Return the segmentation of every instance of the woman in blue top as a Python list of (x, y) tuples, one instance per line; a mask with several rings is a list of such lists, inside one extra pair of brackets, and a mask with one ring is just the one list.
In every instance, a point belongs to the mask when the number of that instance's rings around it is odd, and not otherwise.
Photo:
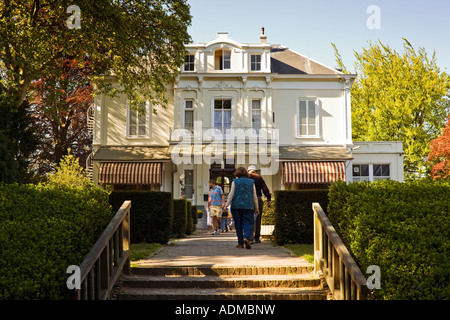
[(237, 247), (243, 248), (244, 243), (247, 249), (251, 249), (251, 245), (250, 240), (252, 236), (254, 224), (254, 213), (258, 214), (258, 199), (257, 197), (253, 179), (248, 178), (248, 172), (243, 166), (236, 169), (234, 174), (236, 178), (232, 183), (226, 206), (227, 208), (231, 203), (231, 211), (235, 224), (236, 233), (238, 238), (238, 243)]

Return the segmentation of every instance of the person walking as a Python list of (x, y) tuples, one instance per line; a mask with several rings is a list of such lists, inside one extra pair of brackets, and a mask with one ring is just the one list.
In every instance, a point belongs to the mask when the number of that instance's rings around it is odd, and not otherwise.
[(218, 185), (216, 185), (215, 180), (211, 179), (209, 182), (210, 191), (209, 192), (210, 201), (208, 203), (208, 208), (212, 219), (212, 223), (213, 235), (219, 234), (220, 221), (225, 203), (225, 197), (222, 188)]
[(251, 249), (251, 245), (250, 241), (252, 236), (254, 224), (254, 213), (259, 214), (256, 190), (254, 184), (254, 180), (248, 178), (248, 172), (243, 166), (236, 169), (234, 174), (235, 178), (232, 183), (226, 206), (227, 207), (231, 204), (231, 213), (233, 217), (236, 232), (238, 240), (238, 245), (235, 247), (243, 248), (245, 243), (246, 249)]
[(255, 185), (256, 193), (258, 200), (258, 206), (259, 214), (256, 216), (252, 238), (252, 242), (260, 243), (261, 222), (263, 211), (263, 205), (262, 194), (264, 194), (267, 199), (267, 204), (270, 209), (271, 203), (271, 194), (264, 180), (260, 175), (256, 173), (256, 168), (253, 164), (248, 167), (249, 178), (253, 179)]
[(222, 212), (221, 230), (223, 232), (228, 232), (229, 219), (228, 210), (227, 208), (224, 208)]

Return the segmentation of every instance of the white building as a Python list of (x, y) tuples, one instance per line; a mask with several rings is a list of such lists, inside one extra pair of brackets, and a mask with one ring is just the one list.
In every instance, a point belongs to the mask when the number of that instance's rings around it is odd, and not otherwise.
[(359, 164), (361, 172), (369, 168), (369, 180), (376, 179), (373, 172), (379, 170), (375, 165), (389, 165), (389, 179), (403, 180), (401, 144), (393, 143), (394, 148), (387, 153), (377, 153), (382, 144), (358, 142), (359, 149), (353, 152), (351, 121), (350, 89), (356, 75), (342, 73), (280, 45), (267, 44), (265, 34), (261, 35), (258, 43), (239, 43), (229, 38), (227, 33), (218, 33), (216, 38), (206, 43), (194, 43), (187, 46), (186, 60), (177, 79), (167, 86), (168, 105), (166, 110), (159, 109), (157, 116), (151, 112), (154, 106), (147, 104), (147, 114), (142, 117), (128, 107), (126, 96), (111, 98), (99, 95), (95, 98), (93, 172), (94, 181), (112, 185), (113, 189), (142, 189), (172, 191), (175, 199), (183, 195), (197, 204), (206, 204), (209, 178), (214, 178), (228, 192), (235, 167), (253, 164), (259, 168), (270, 190), (285, 189), (322, 189), (337, 179), (353, 181)]

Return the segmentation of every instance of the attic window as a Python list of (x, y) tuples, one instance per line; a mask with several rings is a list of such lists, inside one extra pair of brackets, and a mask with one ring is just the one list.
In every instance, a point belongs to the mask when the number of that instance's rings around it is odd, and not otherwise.
[(187, 54), (189, 55), (185, 55), (184, 71), (194, 71), (195, 69), (195, 56), (192, 54)]
[(260, 71), (261, 69), (261, 54), (252, 54), (251, 57), (251, 71)]
[(215, 70), (222, 70), (231, 69), (231, 51), (229, 50), (218, 50), (216, 51), (215, 52)]

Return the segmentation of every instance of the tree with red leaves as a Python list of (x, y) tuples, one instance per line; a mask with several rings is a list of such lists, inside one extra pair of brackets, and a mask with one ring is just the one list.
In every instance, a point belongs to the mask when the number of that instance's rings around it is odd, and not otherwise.
[(32, 110), (35, 120), (35, 124), (42, 140), (42, 145), (36, 156), (36, 170), (39, 175), (52, 171), (55, 165), (59, 163), (63, 156), (68, 154), (68, 149), (83, 165), (91, 150), (92, 139), (87, 127), (87, 110), (93, 103), (92, 87), (89, 81), (89, 77), (92, 72), (89, 61), (80, 62), (74, 59), (68, 58), (58, 61), (54, 73), (45, 78), (39, 79), (31, 84), (31, 98)]
[(431, 174), (434, 180), (441, 178), (441, 179), (445, 179), (450, 180), (450, 116), (449, 114), (447, 123), (445, 127), (442, 132), (441, 136), (435, 139), (430, 142), (430, 153), (428, 157), (428, 161), (429, 161), (434, 165), (432, 169)]

